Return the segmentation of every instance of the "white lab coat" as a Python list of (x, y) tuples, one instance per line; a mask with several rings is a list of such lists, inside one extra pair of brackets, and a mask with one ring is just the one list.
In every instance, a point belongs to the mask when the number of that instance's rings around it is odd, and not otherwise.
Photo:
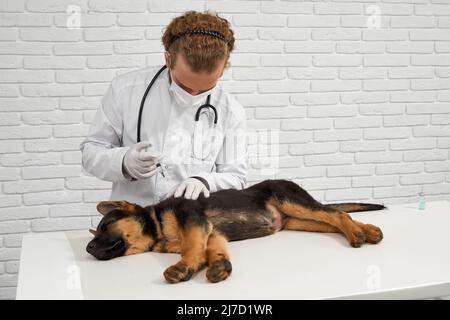
[[(100, 179), (113, 182), (110, 200), (125, 200), (142, 205), (149, 205), (164, 200), (185, 179), (191, 176), (200, 176), (208, 182), (211, 192), (229, 188), (241, 189), (246, 185), (247, 165), (247, 154), (245, 130), (245, 113), (243, 107), (221, 87), (220, 81), (211, 94), (211, 104), (217, 108), (218, 120), (215, 131), (212, 131), (213, 113), (210, 109), (205, 110), (197, 123), (194, 120), (197, 107), (182, 107), (177, 104), (170, 91), (169, 75), (168, 68), (163, 71), (153, 85), (147, 97), (142, 115), (141, 134), (141, 141), (150, 141), (154, 149), (162, 153), (165, 177), (159, 173), (147, 179), (130, 181), (123, 175), (122, 164), (125, 154), (132, 145), (136, 143), (138, 113), (142, 97), (149, 83), (160, 67), (142, 69), (118, 76), (112, 82), (96, 114), (87, 137), (80, 145), (82, 153), (82, 166), (86, 171)], [(193, 148), (193, 136), (196, 144), (205, 147), (199, 149)], [(214, 132), (214, 140), (210, 139), (212, 132)], [(201, 151), (194, 154), (193, 150)]]

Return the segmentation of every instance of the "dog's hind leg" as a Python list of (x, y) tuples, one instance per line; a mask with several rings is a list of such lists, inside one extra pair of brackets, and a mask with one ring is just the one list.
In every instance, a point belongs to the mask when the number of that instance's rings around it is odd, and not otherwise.
[(208, 237), (211, 230), (206, 230), (204, 226), (191, 226), (182, 232), (181, 247), (181, 260), (176, 264), (166, 269), (164, 273), (164, 276), (169, 283), (177, 283), (181, 281), (186, 281), (190, 279), (192, 275), (203, 267), (206, 261), (206, 246)]
[(305, 220), (293, 218), (288, 218), (288, 219), (285, 225), (284, 229), (288, 230), (303, 231), (317, 232), (330, 233), (340, 233), (340, 230), (326, 223), (313, 221), (314, 220)]
[[(288, 218), (286, 223), (284, 229), (288, 230), (305, 231), (315, 232), (334, 233), (341, 233), (340, 230), (326, 223), (309, 220), (304, 220), (293, 218)], [(370, 224), (365, 224), (361, 222), (357, 221), (353, 219), (352, 221), (356, 224), (362, 229), (366, 236), (366, 242), (373, 244), (379, 243), (383, 238), (383, 234), (380, 228)]]
[(267, 206), (273, 206), (281, 212), (290, 217), (305, 220), (312, 220), (316, 222), (325, 223), (334, 227), (343, 233), (352, 247), (359, 247), (366, 241), (366, 236), (362, 228), (356, 224), (348, 214), (332, 209), (319, 206), (315, 207), (309, 207), (289, 201), (281, 201), (274, 199), (267, 201)]
[(208, 239), (206, 252), (207, 258), (207, 269), (206, 276), (209, 281), (214, 283), (222, 281), (229, 277), (231, 273), (232, 269), (232, 264), (231, 264), (227, 248), (227, 242), (226, 238), (216, 231), (213, 231), (210, 235)]

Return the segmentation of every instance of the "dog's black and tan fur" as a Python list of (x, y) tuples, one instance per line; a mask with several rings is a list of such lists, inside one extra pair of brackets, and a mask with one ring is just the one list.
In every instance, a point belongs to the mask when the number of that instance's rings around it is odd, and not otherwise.
[(383, 236), (381, 231), (378, 227), (353, 220), (347, 213), (361, 211), (382, 210), (384, 205), (351, 203), (324, 205), (312, 198), (308, 193), (295, 183), (284, 180), (267, 180), (243, 190), (228, 189), (212, 193), (209, 198), (200, 197), (197, 201), (180, 198), (169, 198), (157, 204), (145, 208), (123, 201), (104, 201), (97, 204), (98, 211), (104, 215), (96, 231), (91, 230), (95, 237), (87, 246), (87, 251), (99, 259), (106, 260), (120, 256), (141, 253), (146, 251), (180, 253), (182, 258), (178, 263), (166, 269), (164, 275), (168, 282), (173, 283), (189, 280), (193, 274), (206, 265), (207, 269), (206, 275), (209, 281), (216, 282), (224, 280), (230, 275), (232, 268), (227, 250), (227, 241), (239, 240), (260, 237), (272, 234), (282, 229), (321, 232), (339, 232), (345, 236), (352, 247), (359, 247), (365, 242), (376, 244), (382, 240)]

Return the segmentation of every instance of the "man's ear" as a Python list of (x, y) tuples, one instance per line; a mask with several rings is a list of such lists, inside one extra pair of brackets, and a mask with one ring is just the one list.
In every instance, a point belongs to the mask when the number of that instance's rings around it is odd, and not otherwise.
[(170, 54), (169, 52), (165, 52), (164, 55), (165, 59), (165, 63), (168, 68), (170, 69), (171, 67), (170, 58)]
[(137, 206), (128, 202), (123, 200), (124, 201), (103, 201), (97, 204), (97, 208), (98, 212), (104, 215), (114, 210), (121, 210), (122, 212), (126, 212), (131, 214), (136, 212)]

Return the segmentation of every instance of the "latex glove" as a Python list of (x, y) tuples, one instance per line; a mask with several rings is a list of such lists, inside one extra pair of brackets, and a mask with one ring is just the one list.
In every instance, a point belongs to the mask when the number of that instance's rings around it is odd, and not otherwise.
[(139, 142), (131, 147), (125, 154), (123, 164), (126, 171), (132, 178), (139, 179), (143, 179), (148, 178), (154, 175), (159, 171), (156, 165), (162, 158), (161, 153), (150, 149), (152, 143), (146, 142)]
[(182, 182), (178, 187), (174, 193), (174, 197), (180, 197), (184, 194), (184, 198), (193, 200), (197, 200), (200, 194), (203, 193), (206, 199), (210, 194), (208, 187), (201, 181), (199, 179), (190, 177)]

